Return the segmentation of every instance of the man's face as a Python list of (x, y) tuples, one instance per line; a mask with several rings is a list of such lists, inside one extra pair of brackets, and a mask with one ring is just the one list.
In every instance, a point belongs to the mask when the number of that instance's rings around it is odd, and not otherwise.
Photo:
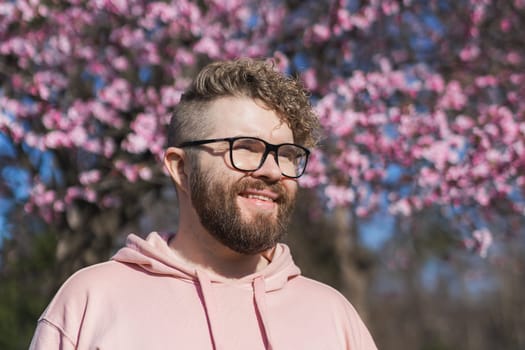
[[(274, 246), (282, 237), (291, 214), (297, 189), (296, 181), (282, 176), (272, 154), (269, 155), (261, 168), (252, 172), (244, 172), (234, 169), (229, 160), (228, 142), (209, 145), (199, 153), (190, 178), (190, 189), (192, 202), (202, 224), (217, 240), (234, 251), (244, 254), (257, 254)], [(293, 142), (293, 133), (287, 125), (282, 123), (276, 114), (247, 98), (223, 98), (214, 102), (209, 111), (210, 119), (214, 118), (216, 127), (209, 138), (217, 138), (241, 136), (254, 136), (275, 144)]]

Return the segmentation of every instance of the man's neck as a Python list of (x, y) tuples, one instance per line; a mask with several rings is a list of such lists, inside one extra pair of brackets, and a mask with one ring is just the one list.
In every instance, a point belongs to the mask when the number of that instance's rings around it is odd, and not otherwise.
[(225, 246), (219, 242), (207, 232), (186, 231), (181, 228), (169, 244), (176, 254), (187, 263), (197, 268), (201, 268), (212, 274), (231, 279), (238, 279), (261, 270), (265, 268), (271, 260), (273, 250), (259, 254), (251, 255), (247, 255), (238, 253)]

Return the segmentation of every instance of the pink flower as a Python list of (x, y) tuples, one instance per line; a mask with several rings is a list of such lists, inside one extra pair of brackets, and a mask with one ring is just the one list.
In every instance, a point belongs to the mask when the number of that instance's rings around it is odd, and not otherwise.
[(111, 104), (115, 108), (122, 111), (126, 111), (130, 108), (132, 100), (131, 89), (129, 82), (121, 78), (118, 78), (114, 80), (100, 91), (100, 96), (102, 100)]
[(435, 75), (431, 75), (426, 81), (426, 84), (427, 88), (438, 93), (442, 93), (444, 91), (445, 87), (445, 83), (443, 78), (441, 75), (433, 74)]
[(340, 8), (337, 11), (337, 23), (342, 29), (346, 31), (351, 30), (353, 26), (352, 19), (350, 13), (346, 9)]
[(328, 200), (327, 204), (329, 208), (333, 208), (339, 206), (345, 206), (353, 202), (355, 198), (355, 193), (351, 188), (340, 186), (330, 185), (326, 187), (324, 192), (326, 197)]
[(129, 67), (129, 63), (128, 59), (123, 56), (119, 56), (112, 61), (112, 63), (115, 68), (120, 71), (124, 71), (128, 69)]
[(170, 107), (175, 106), (180, 100), (182, 93), (181, 91), (171, 86), (165, 86), (161, 88), (161, 101), (163, 106)]
[(149, 143), (147, 139), (142, 135), (141, 135), (134, 133), (130, 133), (123, 142), (122, 145), (123, 149), (131, 153), (138, 154), (144, 152), (148, 149)]
[(466, 104), (467, 98), (459, 82), (455, 81), (451, 81), (447, 86), (444, 94), (439, 102), (440, 106), (445, 109), (450, 109), (459, 110), (463, 108)]
[(218, 58), (219, 56), (219, 52), (220, 52), (218, 44), (214, 39), (208, 36), (206, 36), (202, 38), (193, 46), (194, 51), (200, 53), (208, 55), (211, 58)]
[(70, 139), (67, 134), (61, 131), (55, 130), (56, 131), (52, 131), (45, 135), (45, 140), (44, 142), (47, 148), (52, 148), (69, 147), (71, 144)]
[(102, 149), (103, 148), (102, 152), (103, 154), (106, 158), (110, 158), (115, 152), (116, 146), (114, 140), (110, 138), (108, 138), (104, 140)]
[(512, 24), (511, 20), (508, 18), (503, 18), (500, 22), (500, 29), (504, 32), (509, 32), (511, 28)]
[(69, 137), (73, 144), (77, 145), (75, 146), (80, 146), (84, 145), (84, 144), (88, 138), (88, 136), (85, 128), (80, 126), (76, 126), (70, 131), (69, 136)]
[(79, 178), (80, 183), (85, 186), (95, 183), (99, 182), (101, 178), (101, 174), (99, 170), (92, 170), (80, 173)]
[(358, 92), (365, 89), (367, 87), (367, 83), (365, 75), (362, 71), (355, 71), (349, 81), (349, 84), (353, 91)]
[(138, 173), (138, 174), (141, 179), (147, 181), (152, 179), (153, 173), (151, 168), (144, 166), (145, 167), (141, 167)]
[(315, 69), (310, 68), (308, 69), (302, 73), (302, 78), (307, 89), (313, 91), (317, 89), (318, 85)]
[(470, 117), (463, 115), (458, 115), (454, 121), (452, 128), (458, 132), (462, 133), (469, 130), (469, 129), (473, 128), (474, 124), (474, 121)]
[(478, 203), (483, 207), (486, 207), (490, 202), (490, 197), (485, 188), (480, 188), (475, 194), (475, 198)]
[(511, 51), (507, 53), (506, 58), (507, 62), (511, 64), (516, 65), (520, 64), (523, 60), (523, 58), (521, 54), (515, 51)]
[(474, 243), (476, 250), (481, 257), (483, 258), (487, 257), (487, 253), (490, 246), (492, 245), (493, 241), (493, 237), (491, 232), (486, 228), (482, 228), (482, 229), (475, 230), (472, 235), (475, 241)]
[(315, 24), (312, 29), (313, 37), (314, 42), (323, 42), (329, 39), (331, 34), (330, 28), (327, 25), (323, 24)]
[(433, 187), (438, 186), (441, 181), (441, 177), (439, 173), (435, 171), (434, 171), (427, 167), (423, 167), (420, 172), (421, 176), (419, 178), (419, 185), (423, 187)]
[(482, 88), (489, 87), (493, 87), (497, 85), (498, 83), (498, 81), (496, 77), (489, 75), (487, 76), (482, 76), (478, 77), (475, 79), (476, 85)]
[(461, 50), (460, 55), (461, 60), (466, 61), (471, 61), (475, 59), (479, 56), (480, 52), (480, 50), (478, 46), (473, 45), (469, 45), (467, 46)]
[(389, 210), (393, 215), (397, 215), (408, 216), (412, 213), (412, 209), (408, 199), (404, 198), (394, 203), (390, 206)]
[(398, 13), (400, 9), (398, 3), (393, 1), (383, 1), (381, 5), (383, 11), (388, 17), (388, 15), (392, 15)]

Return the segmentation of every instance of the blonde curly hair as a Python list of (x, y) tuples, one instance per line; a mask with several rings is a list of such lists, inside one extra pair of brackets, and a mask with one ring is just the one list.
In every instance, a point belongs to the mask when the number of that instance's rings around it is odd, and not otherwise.
[(172, 117), (168, 132), (168, 146), (176, 146), (183, 142), (203, 137), (209, 132), (205, 115), (208, 104), (217, 98), (231, 96), (247, 97), (261, 101), (278, 115), (292, 130), (294, 137), (294, 142), (309, 147), (315, 146), (319, 138), (319, 120), (310, 102), (308, 93), (301, 82), (297, 79), (285, 75), (277, 71), (273, 63), (262, 60), (245, 58), (236, 60), (214, 62), (204, 67), (198, 74), (182, 97)]

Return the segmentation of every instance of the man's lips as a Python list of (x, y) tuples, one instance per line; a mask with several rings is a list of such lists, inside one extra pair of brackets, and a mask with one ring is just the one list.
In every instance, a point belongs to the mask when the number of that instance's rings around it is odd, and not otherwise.
[(279, 197), (280, 196), (276, 193), (268, 190), (258, 190), (251, 189), (241, 192), (239, 195), (246, 198), (251, 199), (259, 200), (267, 202), (276, 202)]

